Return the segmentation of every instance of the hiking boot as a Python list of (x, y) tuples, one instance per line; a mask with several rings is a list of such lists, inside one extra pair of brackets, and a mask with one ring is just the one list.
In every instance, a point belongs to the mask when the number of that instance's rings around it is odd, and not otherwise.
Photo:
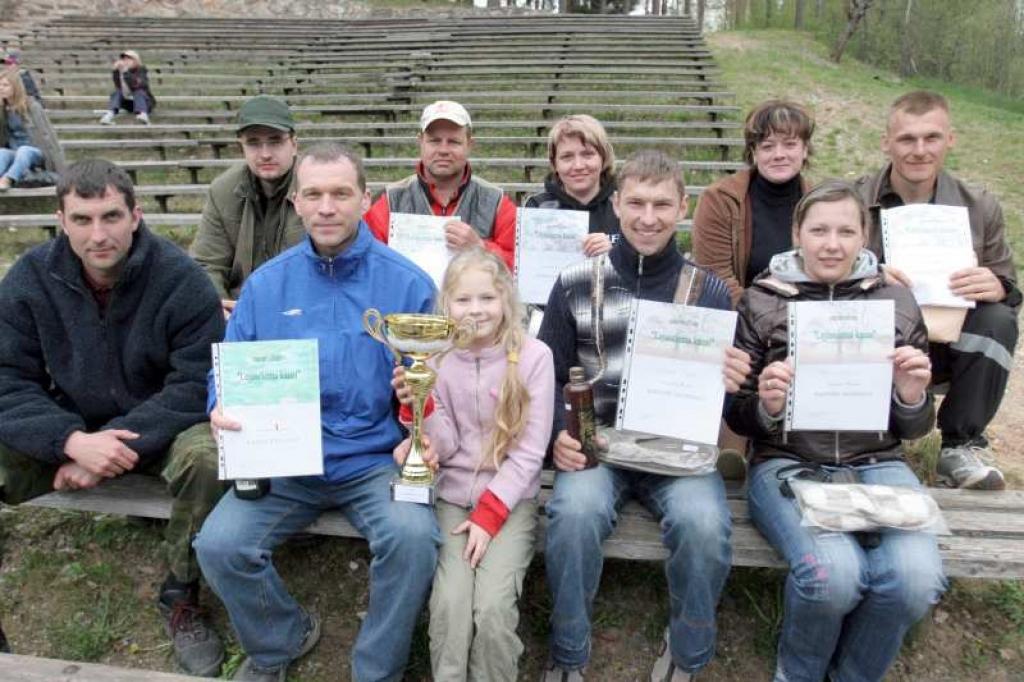
[(165, 619), (165, 629), (172, 642), (177, 663), (188, 674), (201, 677), (217, 677), (224, 659), (224, 650), (220, 638), (212, 628), (205, 612), (198, 604), (198, 583), (179, 583), (169, 576), (161, 589), (158, 606)]
[(5, 653), (9, 654), (12, 653), (11, 649), (5, 634), (0, 626), (0, 653)]
[(115, 113), (111, 111), (107, 111), (98, 122), (102, 125), (114, 125)]
[(254, 664), (251, 658), (247, 657), (231, 679), (236, 681), (249, 682), (285, 682), (287, 677), (287, 670), (291, 662), (297, 660), (310, 652), (315, 646), (321, 637), (321, 621), (315, 614), (307, 613), (308, 623), (306, 632), (300, 650), (292, 660), (287, 663), (271, 668), (260, 668)]
[(669, 629), (666, 627), (658, 658), (655, 662), (650, 675), (650, 682), (689, 682), (694, 679), (693, 674), (684, 671), (677, 667), (672, 659), (669, 638)]
[(583, 670), (579, 669), (573, 670), (568, 670), (550, 662), (542, 675), (541, 682), (584, 682)]
[(942, 447), (937, 464), (937, 473), (940, 480), (952, 487), (982, 490), (1004, 490), (1005, 480), (1001, 471), (991, 464), (995, 459), (987, 446), (974, 443), (966, 443), (961, 445)]
[(136, 115), (136, 120), (140, 123), (144, 125), (149, 125), (150, 121), (148, 113), (143, 112)]

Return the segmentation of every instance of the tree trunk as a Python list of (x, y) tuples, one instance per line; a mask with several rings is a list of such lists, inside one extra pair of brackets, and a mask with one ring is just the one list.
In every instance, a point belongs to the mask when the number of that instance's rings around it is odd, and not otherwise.
[(691, 0), (685, 0), (683, 7), (683, 13), (688, 16), (691, 15)]
[(804, 29), (804, 18), (805, 0), (795, 0), (794, 27), (798, 30)]
[(848, 18), (848, 22), (839, 36), (836, 45), (831, 54), (831, 58), (835, 63), (839, 63), (849, 41), (864, 18), (871, 5), (874, 0), (848, 0), (847, 14)]
[(906, 0), (906, 5), (902, 25), (902, 34), (900, 42), (900, 58), (899, 73), (904, 78), (912, 76), (916, 71), (916, 67), (913, 56), (913, 48), (910, 35), (911, 19), (912, 14), (913, 0)]
[(697, 0), (697, 24), (699, 29), (703, 32), (704, 25), (704, 21), (706, 5), (706, 0)]
[(765, 0), (765, 20), (766, 26), (770, 26), (772, 21), (774, 0)]

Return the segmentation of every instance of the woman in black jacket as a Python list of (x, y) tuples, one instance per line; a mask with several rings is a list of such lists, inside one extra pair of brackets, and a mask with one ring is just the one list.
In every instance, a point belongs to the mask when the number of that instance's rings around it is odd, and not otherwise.
[(100, 120), (100, 124), (109, 125), (114, 124), (114, 118), (122, 110), (135, 114), (138, 122), (147, 125), (151, 122), (149, 116), (157, 103), (149, 87), (147, 70), (137, 52), (133, 50), (125, 50), (113, 64), (112, 77), (115, 90), (110, 94), (108, 110)]

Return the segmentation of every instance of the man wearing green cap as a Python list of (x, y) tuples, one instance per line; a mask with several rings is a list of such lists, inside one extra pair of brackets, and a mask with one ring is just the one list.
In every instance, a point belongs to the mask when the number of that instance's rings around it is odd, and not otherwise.
[(260, 265), (299, 241), (306, 232), (288, 197), (297, 146), (294, 120), (287, 104), (282, 99), (260, 94), (246, 101), (239, 110), (237, 134), (245, 162), (231, 167), (211, 183), (204, 206), (198, 231), (190, 253), (209, 275), (220, 295), (225, 314), (230, 315), (245, 279)]

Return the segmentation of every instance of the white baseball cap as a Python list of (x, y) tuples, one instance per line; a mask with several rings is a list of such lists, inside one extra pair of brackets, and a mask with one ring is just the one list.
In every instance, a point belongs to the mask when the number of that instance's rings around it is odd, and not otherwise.
[(471, 128), (472, 124), (470, 115), (466, 109), (460, 104), (456, 102), (447, 100), (439, 100), (425, 107), (420, 118), (420, 123), (421, 131), (425, 131), (432, 123), (438, 120), (447, 120), (463, 127)]

